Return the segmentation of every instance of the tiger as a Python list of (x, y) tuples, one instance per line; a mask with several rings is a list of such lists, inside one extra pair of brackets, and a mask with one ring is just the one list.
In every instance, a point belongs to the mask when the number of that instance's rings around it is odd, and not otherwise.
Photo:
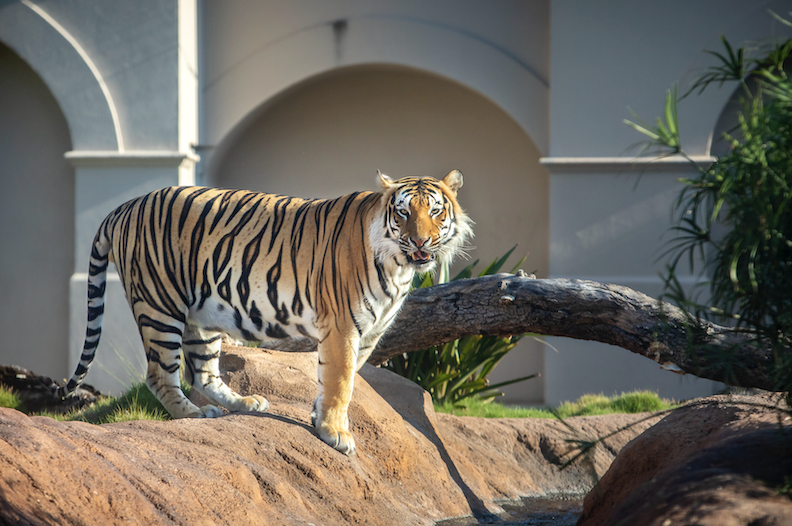
[[(288, 348), (290, 341), (312, 341), (318, 350), (318, 395), (314, 401), (311, 421), (321, 441), (349, 456), (357, 451), (347, 418), (355, 376), (399, 312), (416, 273), (425, 273), (463, 253), (472, 234), (472, 222), (456, 200), (463, 183), (462, 172), (454, 169), (443, 178), (408, 176), (396, 180), (377, 171), (381, 190), (356, 192), (333, 199), (308, 199), (242, 190), (179, 186), (165, 188), (128, 201), (111, 212), (100, 225), (92, 244), (88, 274), (87, 329), (80, 361), (70, 381), (57, 392), (62, 397), (71, 396), (84, 379), (95, 356), (102, 330), (108, 264), (114, 263), (141, 336), (147, 361), (145, 383), (173, 418), (222, 416), (222, 406), (231, 412), (267, 412), (270, 403), (261, 395), (241, 396), (226, 385), (220, 375), (219, 360), (223, 335), (275, 349)], [(212, 403), (198, 408), (180, 389), (180, 372), (183, 368), (184, 379)]]

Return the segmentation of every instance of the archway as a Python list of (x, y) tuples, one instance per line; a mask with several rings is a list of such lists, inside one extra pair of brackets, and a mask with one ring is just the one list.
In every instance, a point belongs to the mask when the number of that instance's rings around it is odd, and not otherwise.
[(69, 281), (74, 264), (74, 171), (64, 157), (64, 153), (71, 150), (71, 140), (66, 120), (55, 98), (41, 79), (23, 60), (7, 47), (0, 44), (0, 132), (0, 184), (3, 190), (0, 194), (0, 290), (0, 331), (4, 336), (4, 344), (0, 349), (0, 363), (20, 365), (58, 380), (71, 372), (67, 370), (69, 327)]
[[(517, 243), (520, 256), (529, 253), (523, 269), (546, 276), (548, 263), (548, 176), (539, 162), (540, 152), (526, 132), (496, 104), (471, 89), (442, 77), (411, 68), (394, 66), (356, 66), (335, 70), (309, 79), (257, 108), (215, 151), (207, 169), (207, 183), (224, 187), (234, 187), (310, 197), (336, 196), (356, 190), (376, 189), (375, 175), (377, 168), (395, 177), (406, 175), (445, 175), (450, 169), (460, 169), (466, 176), (459, 200), (476, 223), (475, 249), (470, 251), (471, 259), (481, 259), (479, 270)], [(542, 347), (532, 340), (515, 349), (492, 379), (502, 380), (543, 370)], [(533, 380), (506, 391), (512, 402), (539, 402), (544, 394), (540, 381)]]

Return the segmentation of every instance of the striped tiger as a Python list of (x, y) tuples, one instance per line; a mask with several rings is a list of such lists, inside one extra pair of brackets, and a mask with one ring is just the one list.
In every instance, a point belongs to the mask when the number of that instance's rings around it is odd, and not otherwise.
[[(142, 338), (147, 360), (146, 383), (173, 418), (221, 416), (220, 405), (231, 411), (266, 411), (270, 405), (262, 395), (240, 396), (220, 379), (219, 358), (223, 333), (240, 340), (255, 341), (272, 348), (289, 348), (289, 341), (310, 339), (318, 346), (318, 393), (311, 418), (321, 440), (345, 454), (355, 453), (355, 442), (349, 431), (348, 414), (355, 373), (365, 362), (401, 308), (416, 272), (431, 271), (438, 261), (450, 261), (472, 236), (471, 222), (455, 199), (464, 179), (456, 169), (441, 180), (430, 177), (407, 177), (396, 180), (378, 172), (381, 192), (358, 192), (333, 199), (304, 199), (280, 195), (202, 187), (169, 187), (134, 199), (113, 210), (101, 224), (93, 242), (88, 276), (88, 322), (83, 352), (75, 374), (58, 393), (67, 397), (81, 384), (93, 359), (100, 339), (108, 264), (114, 261)], [(183, 355), (185, 379), (215, 405), (195, 406), (180, 389), (180, 368)]]

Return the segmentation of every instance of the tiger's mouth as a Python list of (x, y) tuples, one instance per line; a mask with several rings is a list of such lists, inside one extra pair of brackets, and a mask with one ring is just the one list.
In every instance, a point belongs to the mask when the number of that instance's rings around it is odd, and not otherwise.
[(418, 249), (408, 255), (408, 260), (413, 264), (419, 266), (434, 262), (436, 256), (432, 253), (428, 252)]

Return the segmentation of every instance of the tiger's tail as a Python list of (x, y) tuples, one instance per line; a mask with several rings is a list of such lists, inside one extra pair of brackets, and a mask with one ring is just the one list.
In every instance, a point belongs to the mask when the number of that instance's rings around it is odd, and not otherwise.
[(79, 363), (72, 377), (66, 385), (58, 389), (57, 396), (63, 398), (70, 396), (82, 383), (94, 359), (101, 335), (104, 309), (109, 257), (112, 242), (107, 234), (107, 219), (98, 230), (92, 245), (87, 282), (88, 286), (87, 315), (87, 326), (83, 349)]

